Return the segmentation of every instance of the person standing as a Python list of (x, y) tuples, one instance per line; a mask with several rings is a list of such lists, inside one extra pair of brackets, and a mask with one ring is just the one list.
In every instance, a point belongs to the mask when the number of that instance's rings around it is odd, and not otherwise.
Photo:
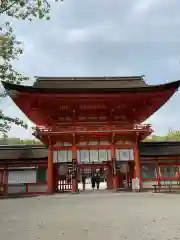
[(91, 183), (93, 191), (94, 190), (96, 182), (96, 179), (94, 174), (93, 172), (91, 179)]
[(99, 190), (100, 184), (100, 172), (98, 171), (97, 170), (95, 179), (97, 190)]
[(85, 190), (86, 178), (85, 174), (82, 175), (82, 180), (83, 190)]

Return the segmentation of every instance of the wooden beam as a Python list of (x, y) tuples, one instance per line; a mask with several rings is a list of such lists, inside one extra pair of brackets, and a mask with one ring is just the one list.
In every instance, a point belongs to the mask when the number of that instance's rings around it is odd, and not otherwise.
[(48, 153), (48, 163), (47, 176), (48, 192), (50, 194), (54, 193), (53, 192), (53, 153), (51, 141), (51, 138), (49, 138), (49, 142)]

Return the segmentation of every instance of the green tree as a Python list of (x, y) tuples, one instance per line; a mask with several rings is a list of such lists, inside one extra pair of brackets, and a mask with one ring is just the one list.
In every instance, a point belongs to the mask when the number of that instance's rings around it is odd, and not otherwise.
[[(51, 6), (50, 2), (52, 2), (53, 1), (45, 0), (28, 0), (30, 1), (24, 0), (2, 0), (0, 3), (0, 14), (6, 14), (11, 17), (24, 20), (28, 19), (30, 21), (34, 19), (44, 19), (49, 20), (49, 14)], [(54, 2), (58, 2), (59, 0), (54, 0)]]
[[(6, 22), (1, 26), (0, 31), (0, 80), (14, 83), (19, 84), (23, 81), (27, 79), (27, 78), (13, 69), (12, 62), (13, 60), (17, 60), (22, 53), (23, 51), (21, 47), (21, 42), (17, 41), (12, 28), (8, 22)], [(18, 118), (15, 118), (15, 119), (5, 115), (1, 109), (0, 111), (0, 131), (1, 135), (5, 135), (10, 129), (10, 123), (14, 123), (23, 127), (27, 128), (27, 125), (22, 121)], [(0, 97), (6, 97), (6, 93), (1, 93)]]
[(144, 140), (147, 141), (180, 141), (180, 131), (178, 130), (172, 130), (170, 129), (167, 133), (167, 135), (163, 136), (152, 135), (152, 136)]
[[(10, 23), (11, 22), (5, 22), (0, 25), (0, 80), (17, 84), (21, 84), (24, 81), (28, 79), (18, 72), (13, 68), (13, 60), (17, 60), (23, 52), (22, 43), (16, 39), (16, 36)], [(49, 20), (49, 14), (51, 6), (50, 1), (44, 0), (2, 0), (0, 3), (0, 15), (7, 16), (13, 18), (24, 20), (28, 20), (31, 21), (37, 19), (44, 19)], [(18, 118), (15, 119), (5, 115), (0, 108), (0, 133), (1, 137), (6, 136), (11, 127), (11, 123), (14, 123), (25, 128), (29, 127)], [(0, 96), (1, 98), (6, 96), (6, 93), (1, 93)], [(54, 2), (58, 2), (58, 0), (54, 0)]]

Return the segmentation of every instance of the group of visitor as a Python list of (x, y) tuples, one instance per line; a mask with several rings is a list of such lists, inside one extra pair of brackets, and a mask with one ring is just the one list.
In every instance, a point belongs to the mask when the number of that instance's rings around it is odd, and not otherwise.
[[(99, 189), (100, 183), (100, 172), (98, 171), (94, 172), (93, 171), (91, 178), (91, 184), (93, 191), (95, 188)], [(83, 173), (82, 178), (83, 190), (85, 190), (86, 178), (86, 177)]]

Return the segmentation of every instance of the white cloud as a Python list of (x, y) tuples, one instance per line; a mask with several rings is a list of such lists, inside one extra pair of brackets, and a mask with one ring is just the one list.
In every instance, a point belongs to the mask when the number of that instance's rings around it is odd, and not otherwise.
[(161, 5), (159, 4), (163, 2), (160, 0), (136, 0), (134, 6), (133, 10), (135, 12), (133, 13), (139, 14), (143, 14), (143, 15), (150, 11), (155, 7), (159, 5)]

